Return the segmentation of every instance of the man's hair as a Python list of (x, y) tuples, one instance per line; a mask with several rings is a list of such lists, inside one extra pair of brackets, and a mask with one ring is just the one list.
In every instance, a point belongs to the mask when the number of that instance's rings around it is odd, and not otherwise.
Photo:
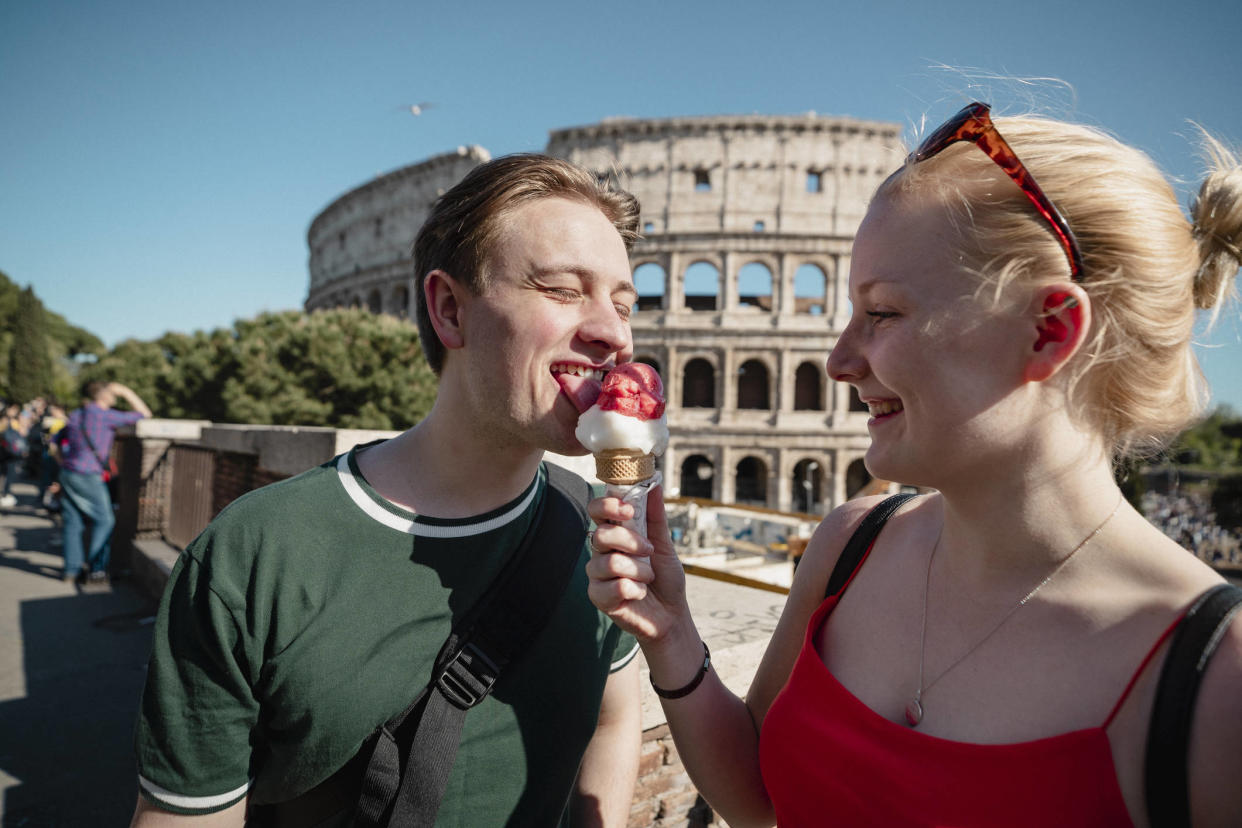
[(100, 381), (89, 381), (83, 386), (82, 393), (83, 398), (92, 401), (97, 401), (107, 386), (107, 383)]
[(476, 296), (488, 288), (490, 255), (507, 216), (519, 206), (542, 198), (559, 197), (579, 201), (598, 208), (618, 231), (628, 252), (638, 235), (639, 204), (630, 193), (611, 187), (609, 181), (599, 181), (591, 172), (566, 161), (539, 154), (517, 154), (500, 157), (477, 167), (437, 200), (416, 239), (413, 250), (416, 279), (416, 319), (423, 351), (432, 369), (440, 375), (446, 352), (432, 325), (424, 294), (426, 274), (438, 269), (450, 275)]

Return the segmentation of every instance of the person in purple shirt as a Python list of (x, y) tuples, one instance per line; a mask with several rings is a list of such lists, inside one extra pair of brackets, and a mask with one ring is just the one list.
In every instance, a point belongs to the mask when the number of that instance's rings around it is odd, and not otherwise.
[[(110, 539), (115, 523), (111, 499), (104, 476), (116, 429), (151, 415), (151, 411), (139, 396), (125, 385), (115, 382), (89, 382), (84, 389), (85, 405), (71, 413), (61, 436), (62, 451), (60, 480), (62, 488), (64, 580), (91, 583), (106, 583), (110, 552)], [(133, 411), (120, 411), (112, 408), (118, 397), (126, 399)], [(83, 536), (88, 520), (91, 525), (89, 546), (84, 557)]]

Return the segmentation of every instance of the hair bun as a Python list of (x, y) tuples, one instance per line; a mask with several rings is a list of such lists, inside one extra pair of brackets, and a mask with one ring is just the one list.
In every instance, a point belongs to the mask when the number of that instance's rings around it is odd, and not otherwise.
[(1209, 162), (1209, 172), (1191, 206), (1191, 215), (1195, 236), (1199, 244), (1201, 266), (1195, 278), (1194, 297), (1196, 307), (1206, 309), (1218, 307), (1231, 292), (1234, 276), (1242, 263), (1242, 166), (1236, 153), (1206, 132), (1202, 132), (1203, 150)]

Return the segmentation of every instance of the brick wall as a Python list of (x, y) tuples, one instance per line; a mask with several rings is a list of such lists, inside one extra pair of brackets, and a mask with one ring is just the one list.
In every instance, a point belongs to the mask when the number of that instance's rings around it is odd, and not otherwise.
[(693, 786), (677, 754), (668, 726), (664, 724), (645, 731), (642, 740), (638, 778), (628, 828), (700, 828), (711, 825), (723, 826)]

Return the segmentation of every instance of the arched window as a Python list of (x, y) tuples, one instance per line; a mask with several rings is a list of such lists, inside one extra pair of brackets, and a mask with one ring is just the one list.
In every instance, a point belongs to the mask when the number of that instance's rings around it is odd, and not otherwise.
[(854, 386), (850, 385), (849, 390), (850, 399), (849, 406), (849, 411), (854, 412), (869, 412), (869, 408), (861, 399), (857, 390)]
[(862, 491), (873, 479), (866, 467), (864, 462), (861, 458), (851, 462), (846, 471), (846, 498), (850, 499), (863, 492)]
[(404, 285), (399, 285), (392, 291), (392, 313), (399, 318), (404, 318), (408, 317), (409, 296), (408, 288)]
[(826, 291), (827, 280), (823, 270), (813, 264), (803, 264), (795, 271), (794, 280), (795, 309), (796, 313), (803, 313), (815, 315), (823, 315), (826, 311), (827, 306)]
[(360, 295), (354, 295), (350, 301), (349, 308), (360, 308), (362, 305), (362, 301)]
[(720, 283), (718, 270), (711, 263), (700, 261), (690, 265), (685, 272), (685, 307), (693, 311), (714, 311), (720, 307), (718, 300)]
[(694, 170), (694, 188), (696, 192), (711, 192), (711, 185), (710, 172), (704, 168), (699, 168)]
[(682, 408), (712, 408), (716, 406), (715, 393), (714, 370), (710, 362), (701, 358), (696, 358), (689, 361), (684, 368), (682, 387), (683, 391)]
[(802, 459), (794, 466), (792, 482), (793, 502), (795, 511), (814, 514), (819, 514), (822, 510), (822, 497), (821, 492), (823, 477), (823, 470), (817, 461), (809, 459)]
[(737, 402), (737, 409), (751, 409), (766, 410), (770, 409), (769, 398), (769, 383), (767, 366), (761, 361), (753, 359), (745, 362), (739, 367)]
[(686, 458), (681, 465), (680, 482), (680, 494), (684, 497), (693, 497), (710, 499), (712, 495), (713, 478), (715, 473), (713, 464), (706, 456), (696, 454)]
[(794, 410), (823, 410), (822, 381), (822, 371), (819, 366), (811, 362), (802, 362), (795, 371)]
[(638, 297), (633, 309), (637, 311), (659, 309), (664, 307), (664, 301), (666, 277), (664, 269), (658, 264), (651, 262), (640, 265), (634, 272), (633, 278)]
[(766, 464), (760, 459), (755, 457), (746, 457), (739, 462), (736, 468), (736, 477), (735, 500), (738, 504), (766, 506), (767, 472)]
[(369, 294), (367, 300), (367, 308), (373, 313), (378, 314), (382, 312), (382, 300), (381, 295), (378, 289), (373, 289)]
[(740, 269), (738, 279), (738, 301), (741, 306), (750, 306), (769, 311), (772, 311), (772, 274), (766, 266), (758, 262), (752, 262), (745, 265)]

